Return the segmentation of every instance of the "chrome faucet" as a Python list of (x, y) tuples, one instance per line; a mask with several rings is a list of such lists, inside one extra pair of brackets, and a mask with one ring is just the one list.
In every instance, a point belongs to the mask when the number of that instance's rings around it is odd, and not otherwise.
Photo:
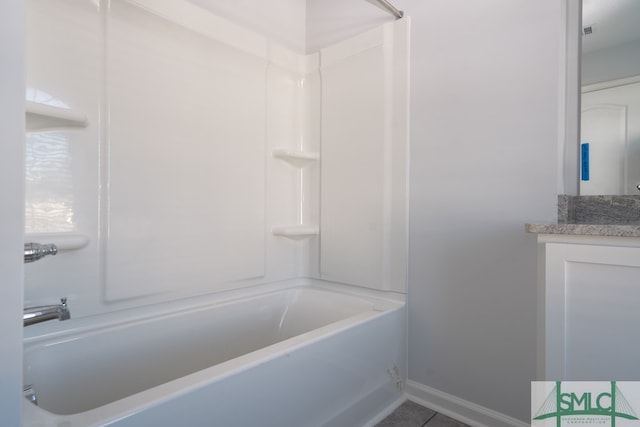
[(56, 255), (58, 250), (55, 244), (24, 243), (24, 263), (28, 263), (36, 261), (48, 255)]
[(70, 312), (67, 306), (67, 298), (61, 298), (61, 304), (42, 306), (29, 307), (24, 309), (23, 314), (23, 321), (25, 327), (33, 324), (55, 319), (57, 319), (61, 321), (70, 319)]

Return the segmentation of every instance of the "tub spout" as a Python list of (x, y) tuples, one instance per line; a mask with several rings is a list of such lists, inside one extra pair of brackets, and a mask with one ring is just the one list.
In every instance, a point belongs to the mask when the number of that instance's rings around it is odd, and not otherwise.
[(55, 319), (57, 319), (61, 321), (70, 319), (70, 312), (67, 305), (67, 298), (61, 298), (61, 304), (31, 307), (25, 308), (23, 312), (23, 322), (24, 326), (29, 326), (29, 325)]

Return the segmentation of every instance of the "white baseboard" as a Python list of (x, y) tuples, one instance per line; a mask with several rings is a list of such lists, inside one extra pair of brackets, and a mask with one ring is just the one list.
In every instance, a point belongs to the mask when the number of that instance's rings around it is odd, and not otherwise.
[(525, 423), (517, 419), (438, 390), (414, 381), (408, 380), (406, 383), (406, 391), (408, 399), (473, 427), (529, 427), (531, 423)]

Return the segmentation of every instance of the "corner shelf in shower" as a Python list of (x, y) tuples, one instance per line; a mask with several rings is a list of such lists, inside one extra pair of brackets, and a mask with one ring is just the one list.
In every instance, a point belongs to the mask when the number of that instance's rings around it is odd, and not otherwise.
[(44, 243), (48, 244), (50, 243), (55, 244), (59, 251), (76, 250), (81, 249), (87, 246), (90, 241), (89, 237), (83, 234), (70, 232), (52, 232), (50, 233), (25, 233), (24, 239), (25, 243), (31, 242)]
[(274, 149), (272, 152), (273, 157), (283, 160), (287, 162), (293, 166), (301, 168), (313, 162), (319, 161), (319, 153), (315, 152), (306, 152), (287, 149)]
[(49, 105), (31, 101), (26, 101), (26, 131), (40, 131), (52, 129), (67, 128), (85, 128), (88, 124), (87, 116), (75, 110), (59, 107)]
[(296, 240), (317, 236), (319, 233), (319, 228), (314, 226), (300, 225), (293, 225), (289, 226), (280, 226), (272, 228), (272, 232), (274, 235), (288, 238)]

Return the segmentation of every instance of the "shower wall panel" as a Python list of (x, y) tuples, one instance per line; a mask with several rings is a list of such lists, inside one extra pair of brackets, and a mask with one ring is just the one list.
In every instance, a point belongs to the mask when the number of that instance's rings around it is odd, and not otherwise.
[(109, 124), (106, 131), (107, 160), (103, 209), (105, 289), (108, 300), (173, 290), (185, 283), (192, 287), (207, 288), (219, 283), (263, 277), (265, 270), (265, 108), (267, 60), (224, 44), (126, 2), (111, 2), (106, 26), (106, 81)]
[(407, 130), (408, 74), (408, 25), (406, 21), (398, 21), (377, 28), (329, 47), (321, 51), (322, 98), (322, 118), (321, 232), (320, 275), (322, 279), (381, 290), (405, 292), (406, 241), (407, 211), (406, 205), (408, 136)]
[(186, 1), (158, 2), (154, 0), (27, 0), (28, 44), (27, 98), (33, 103), (86, 117), (82, 125), (33, 128), (27, 134), (27, 241), (54, 242), (62, 248), (57, 255), (25, 267), (25, 305), (49, 304), (67, 296), (74, 318), (196, 295), (253, 286), (308, 275), (310, 247), (319, 245), (317, 236), (300, 240), (276, 236), (271, 231), (275, 226), (296, 224), (312, 215), (300, 204), (313, 200), (317, 209), (319, 165), (315, 164), (302, 170), (273, 157), (274, 149), (318, 149), (318, 137), (309, 137), (309, 121), (308, 100), (307, 74), (318, 73), (318, 55), (301, 56), (257, 34), (214, 15)]
[[(319, 152), (319, 88), (318, 55), (300, 56), (272, 43), (269, 47), (269, 64), (267, 70), (267, 164), (267, 223), (271, 225), (267, 242), (267, 271), (277, 265), (291, 266), (295, 277), (311, 277), (312, 265), (316, 265), (318, 243), (319, 239), (316, 235), (301, 236), (275, 236), (271, 233), (274, 227), (317, 227), (318, 222), (319, 184), (318, 180), (320, 169), (318, 159), (299, 164), (276, 157), (274, 153), (285, 152), (296, 154), (315, 153)], [(295, 246), (295, 251), (283, 250)]]
[(98, 212), (99, 170), (99, 150), (101, 139), (101, 108), (104, 76), (103, 55), (102, 13), (95, 2), (83, 0), (25, 0), (27, 29), (26, 100), (31, 103), (73, 111), (86, 117), (85, 127), (70, 127), (56, 126), (26, 133), (25, 241), (63, 243), (67, 238), (88, 237), (88, 244), (79, 250), (60, 250), (58, 255), (25, 265), (24, 280), (25, 306), (56, 303), (60, 297), (68, 297), (75, 307), (74, 316), (86, 311), (99, 312), (100, 300), (98, 245), (99, 216)]

